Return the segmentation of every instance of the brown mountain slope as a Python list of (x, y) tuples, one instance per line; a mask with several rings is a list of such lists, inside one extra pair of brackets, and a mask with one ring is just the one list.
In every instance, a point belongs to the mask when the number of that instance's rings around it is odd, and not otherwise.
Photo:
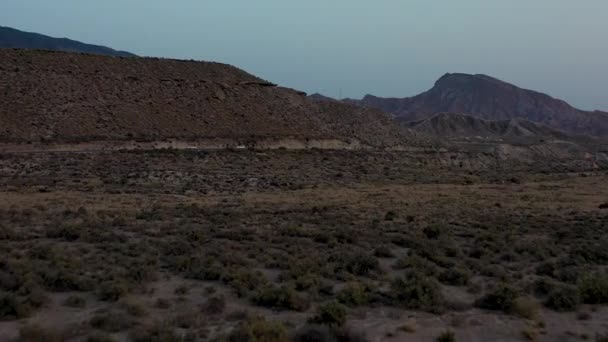
[(408, 98), (381, 98), (369, 95), (360, 100), (349, 100), (345, 102), (379, 109), (391, 113), (400, 118), (407, 121), (413, 121), (425, 119), (437, 113), (448, 112), (467, 113), (488, 120), (505, 120), (520, 118), (539, 123), (574, 134), (585, 134), (604, 137), (608, 136), (608, 113), (598, 111), (594, 112), (583, 111), (575, 108), (563, 101), (538, 92), (522, 89), (486, 75), (446, 74), (437, 81), (432, 89), (414, 97)]
[(536, 142), (556, 140), (572, 140), (576, 139), (562, 132), (541, 124), (522, 119), (499, 120), (497, 121), (485, 120), (468, 114), (448, 113), (439, 113), (425, 120), (404, 123), (405, 126), (421, 133), (452, 139), (460, 139), (497, 140), (507, 140), (515, 142)]
[(0, 49), (0, 140), (5, 142), (122, 140), (135, 139), (148, 140), (217, 138), (250, 139), (279, 138), (356, 140), (368, 145), (381, 146), (417, 143), (412, 135), (391, 120), (389, 115), (373, 109), (361, 108), (340, 103), (328, 104), (318, 103), (309, 99), (301, 92), (276, 86), (231, 66), (216, 63), (140, 58), (119, 58), (58, 52)]
[(307, 96), (314, 101), (320, 102), (324, 101), (333, 102), (338, 102), (340, 101), (330, 97), (328, 97), (319, 93), (315, 93)]

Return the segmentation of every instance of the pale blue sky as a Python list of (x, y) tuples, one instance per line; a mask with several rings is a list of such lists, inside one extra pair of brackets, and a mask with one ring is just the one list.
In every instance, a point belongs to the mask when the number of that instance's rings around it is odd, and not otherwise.
[(436, 79), (446, 72), (485, 73), (524, 87), (546, 92), (585, 109), (608, 109), (608, 0), (309, 0), (305, 1), (281, 0), (0, 0), (0, 25), (103, 45), (144, 55), (219, 61), (232, 64), (271, 81), (309, 92), (318, 92), (337, 97), (341, 88), (343, 97), (359, 97), (367, 93), (383, 96), (410, 96), (430, 88)]

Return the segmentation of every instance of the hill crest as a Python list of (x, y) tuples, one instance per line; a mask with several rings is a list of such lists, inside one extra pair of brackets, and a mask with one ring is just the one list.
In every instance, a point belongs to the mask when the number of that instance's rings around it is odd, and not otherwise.
[(137, 55), (124, 51), (118, 51), (105, 46), (89, 44), (84, 43), (66, 38), (56, 38), (37, 33), (27, 32), (8, 27), (0, 26), (0, 48), (9, 48), (32, 49), (70, 52), (94, 54), (122, 57), (134, 57)]

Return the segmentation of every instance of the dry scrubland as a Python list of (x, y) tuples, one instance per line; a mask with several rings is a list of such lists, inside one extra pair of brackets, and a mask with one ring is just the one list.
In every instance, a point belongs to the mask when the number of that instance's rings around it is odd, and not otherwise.
[(433, 164), (406, 153), (337, 151), (165, 151), (127, 152), (2, 154), (0, 165), (0, 340), (30, 341), (271, 341), (522, 341), (606, 341), (608, 330), (608, 236), (608, 174), (604, 171), (584, 172), (549, 172), (545, 170), (484, 168), (485, 172)]

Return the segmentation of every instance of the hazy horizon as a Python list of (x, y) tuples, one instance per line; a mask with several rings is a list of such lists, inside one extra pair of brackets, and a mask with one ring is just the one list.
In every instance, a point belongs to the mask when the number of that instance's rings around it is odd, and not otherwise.
[(557, 0), (490, 2), (486, 0), (464, 0), (457, 2), (400, 1), (388, 0), (377, 3), (359, 0), (335, 0), (329, 3), (318, 0), (294, 3), (278, 0), (244, 1), (206, 1), (184, 0), (178, 5), (158, 0), (86, 2), (71, 0), (4, 0), (0, 6), (0, 25), (56, 37), (64, 37), (92, 44), (104, 45), (146, 56), (217, 61), (231, 64), (270, 81), (311, 93), (318, 92), (328, 96), (359, 98), (366, 94), (387, 97), (402, 97), (415, 95), (432, 87), (434, 81), (447, 72), (483, 73), (528, 89), (536, 90), (564, 100), (579, 108), (608, 110), (608, 66), (606, 60), (608, 45), (605, 40), (608, 24), (604, 17), (608, 10), (608, 2), (599, 0), (580, 2)]

